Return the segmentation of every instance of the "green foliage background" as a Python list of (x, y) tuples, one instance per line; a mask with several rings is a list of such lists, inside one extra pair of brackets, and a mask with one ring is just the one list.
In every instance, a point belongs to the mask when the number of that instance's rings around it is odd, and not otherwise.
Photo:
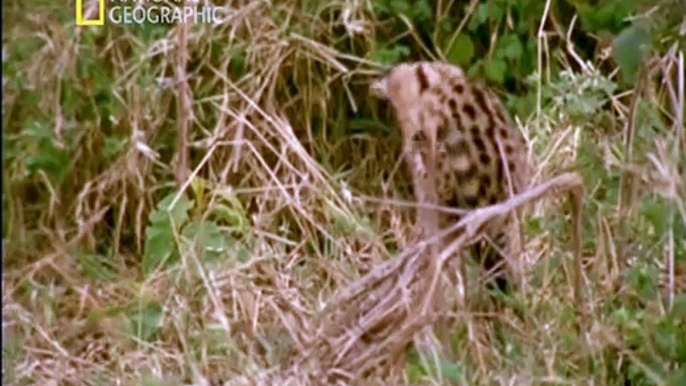
[[(389, 110), (367, 97), (368, 74), (330, 77), (332, 64), (310, 59), (326, 48), (361, 60), (344, 62), (350, 68), (370, 62), (386, 67), (401, 61), (440, 59), (462, 66), (470, 76), (486, 79), (502, 96), (513, 115), (529, 127), (537, 160), (548, 160), (540, 172), (541, 179), (567, 169), (581, 172), (586, 182), (585, 255), (611, 256), (618, 248), (633, 259), (619, 274), (623, 282), (614, 293), (601, 284), (586, 291), (596, 300), (592, 317), (621, 342), (581, 353), (564, 316), (568, 311), (558, 287), (559, 304), (535, 310), (528, 320), (559, 313), (559, 331), (549, 336), (572, 359), (555, 363), (557, 375), (576, 381), (585, 377), (597, 379), (597, 384), (679, 384), (686, 381), (686, 300), (683, 282), (666, 310), (663, 250), (670, 244), (679, 281), (686, 271), (686, 219), (684, 215), (686, 156), (684, 137), (675, 132), (667, 93), (654, 78), (636, 107), (634, 159), (621, 146), (627, 121), (627, 107), (646, 63), (684, 50), (684, 0), (609, 0), (490, 0), (486, 1), (372, 0), (357, 16), (374, 24), (361, 34), (351, 34), (340, 21), (347, 4), (304, 0), (280, 0), (265, 8), (276, 40), (293, 47), (269, 92), (283, 110), (302, 146), (337, 183), (347, 182), (350, 190), (380, 196), (378, 175), (388, 176), (400, 144)], [(173, 74), (175, 63), (164, 47), (175, 31), (172, 25), (113, 26), (78, 30), (73, 24), (73, 9), (50, 1), (3, 1), (3, 245), (3, 278), (13, 285), (13, 301), (25, 305), (60, 281), (42, 271), (43, 261), (57, 250), (76, 258), (63, 263), (73, 280), (99, 284), (123, 281), (126, 288), (150, 285), (159, 274), (187, 267), (186, 256), (195, 253), (204, 265), (223, 268), (226, 260), (239, 265), (256, 259), (261, 242), (251, 231), (257, 205), (229, 189), (216, 188), (217, 177), (204, 169), (183, 194), (173, 184), (178, 116)], [(236, 84), (246, 84), (269, 63), (269, 45), (226, 27), (214, 29), (195, 29), (186, 70), (193, 93), (194, 124), (189, 142), (205, 140), (221, 120), (216, 101), (225, 91), (217, 72)], [(125, 315), (132, 339), (154, 342), (165, 338), (162, 300), (131, 290), (131, 299), (88, 317), (98, 321), (105, 314)], [(357, 213), (327, 211), (328, 199), (322, 199), (312, 216), (334, 225), (327, 231), (339, 238), (362, 239), (377, 235), (391, 251), (398, 246), (383, 233), (388, 224), (375, 219), (375, 210), (361, 207)], [(285, 212), (270, 231), (308, 240), (307, 252), (337, 255), (339, 247), (323, 233), (306, 234), (296, 212)], [(569, 219), (538, 216), (527, 223), (527, 234), (543, 236), (558, 248), (569, 240)], [(627, 215), (617, 213), (626, 169), (635, 168), (648, 180)], [(545, 157), (563, 127), (574, 127), (578, 147), (571, 163), (563, 156)], [(672, 167), (666, 179), (674, 183), (673, 193), (651, 184), (657, 144), (665, 145), (663, 163)], [(483, 381), (469, 363), (444, 363), (439, 372), (452, 380)], [(526, 365), (528, 345), (513, 340), (495, 350), (521, 353), (503, 362), (509, 369)], [(412, 381), (435, 373), (429, 365), (410, 358), (407, 372)], [(2, 348), (16, 364), (29, 355), (13, 340)], [(156, 156), (154, 162), (135, 152), (139, 131)], [(209, 149), (199, 145), (191, 149), (191, 165), (199, 164)], [(564, 266), (565, 253), (549, 249), (551, 265)], [(231, 176), (232, 185), (251, 185), (247, 172)], [(395, 184), (399, 198), (411, 196), (405, 180)], [(218, 150), (213, 166), (227, 163), (229, 150)], [(541, 284), (544, 266), (536, 266), (530, 282)], [(608, 279), (589, 269), (588, 281), (596, 284)], [(41, 312), (51, 315), (59, 310), (50, 300)], [(5, 370), (2, 381), (24, 383)], [(321, 273), (320, 287), (332, 286), (330, 278)], [(587, 375), (574, 367), (583, 362)], [(586, 71), (584, 63), (592, 63), (595, 71)]]

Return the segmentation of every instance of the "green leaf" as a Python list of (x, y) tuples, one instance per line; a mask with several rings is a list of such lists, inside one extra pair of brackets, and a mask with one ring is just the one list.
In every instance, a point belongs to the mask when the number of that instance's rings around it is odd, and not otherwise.
[(145, 250), (141, 265), (142, 272), (145, 277), (149, 276), (153, 272), (160, 266), (164, 267), (174, 260), (171, 256), (176, 255), (177, 249), (173, 234), (169, 231), (159, 231), (153, 236), (147, 235), (144, 250)]
[(444, 378), (453, 382), (458, 383), (463, 381), (464, 375), (464, 369), (460, 364), (452, 362), (442, 358), (439, 362), (440, 370)]
[(523, 56), (524, 52), (524, 48), (519, 38), (516, 34), (509, 34), (504, 36), (500, 41), (498, 47), (498, 53), (502, 55), (505, 58), (514, 60), (518, 60)]
[[(468, 25), (468, 30), (473, 31), (488, 20), (490, 14), (489, 3), (485, 2), (480, 4), (476, 7), (475, 11)], [(470, 6), (466, 6), (467, 8)]]
[(667, 232), (669, 224), (671, 218), (672, 210), (666, 202), (658, 198), (649, 198), (644, 201), (642, 207), (641, 211), (643, 215), (648, 221), (651, 224), (656, 235), (661, 236)]
[(491, 81), (501, 84), (504, 82), (505, 74), (507, 67), (506, 63), (500, 59), (494, 59), (484, 64), (484, 68), (486, 77)]
[(240, 211), (220, 203), (221, 204), (214, 204), (211, 209), (211, 212), (216, 220), (217, 221), (225, 223), (234, 228), (235, 231), (243, 235), (248, 232), (250, 226), (249, 221), (243, 212)]
[(231, 77), (232, 80), (237, 80), (243, 77), (247, 72), (247, 54), (241, 49), (234, 49), (230, 51), (230, 56), (231, 60), (229, 65)]
[(408, 380), (412, 383), (416, 383), (420, 381), (425, 374), (424, 370), (420, 364), (413, 362), (409, 362), (406, 366), (406, 372)]
[(686, 385), (686, 367), (683, 367), (683, 368), (675, 370), (669, 375), (665, 384), (669, 386), (675, 386)]
[(686, 294), (677, 294), (674, 299), (672, 309), (670, 313), (671, 317), (680, 322), (686, 324)]
[(406, 0), (391, 0), (390, 3), (390, 7), (394, 12), (402, 14), (406, 14), (410, 13), (411, 9), (411, 7), (410, 3)]
[(194, 202), (188, 199), (185, 194), (181, 195), (173, 207), (171, 205), (176, 197), (177, 193), (173, 192), (162, 199), (158, 204), (156, 210), (150, 213), (149, 219), (150, 223), (146, 229), (146, 239), (144, 249), (144, 254), (141, 266), (142, 272), (146, 277), (156, 269), (165, 267), (177, 259), (178, 251), (174, 236), (177, 234), (189, 217), (188, 211), (193, 207)]
[(647, 30), (636, 25), (633, 25), (623, 30), (614, 40), (613, 57), (618, 64), (624, 77), (627, 82), (632, 83), (638, 70), (644, 59), (646, 53), (650, 47), (650, 36)]
[(143, 376), (140, 382), (141, 386), (164, 386), (166, 383), (162, 380), (159, 379), (154, 376), (150, 375), (147, 375)]
[(644, 264), (640, 264), (628, 270), (627, 275), (627, 281), (641, 299), (647, 301), (653, 299), (657, 295), (659, 278), (657, 270), (652, 266)]
[(131, 329), (134, 333), (136, 338), (147, 341), (151, 339), (158, 330), (161, 324), (163, 313), (162, 307), (158, 304), (151, 303), (139, 309), (130, 316)]
[(438, 364), (433, 361), (428, 362), (430, 368), (425, 368), (418, 352), (413, 348), (408, 354), (408, 358), (406, 371), (409, 379), (413, 383), (418, 381), (425, 376), (429, 374), (435, 374), (437, 369), (445, 379), (456, 383), (463, 382), (465, 372), (463, 367), (460, 363), (455, 363), (444, 358), (439, 358)]
[(432, 19), (433, 15), (433, 10), (431, 4), (428, 0), (422, 0), (415, 2), (412, 6), (412, 20), (418, 22), (428, 22)]
[(474, 55), (474, 45), (470, 37), (466, 34), (462, 33), (463, 34), (458, 35), (451, 46), (446, 48), (447, 55), (446, 55), (449, 62), (463, 66), (465, 66), (469, 64)]
[(502, 19), (505, 14), (504, 8), (498, 3), (494, 1), (490, 1), (483, 4), (487, 5), (488, 13), (488, 17), (492, 22), (497, 23)]
[(177, 194), (175, 193), (169, 195), (162, 200), (158, 206), (159, 210), (160, 209), (169, 211), (172, 220), (177, 227), (178, 228), (184, 222), (188, 219), (188, 211), (194, 206), (194, 202), (187, 198), (185, 194), (182, 194), (173, 206), (171, 206)]
[(32, 118), (26, 122), (23, 129), (26, 139), (25, 143), (27, 147), (25, 164), (28, 171), (31, 174), (41, 171), (45, 172), (51, 179), (59, 184), (63, 181), (70, 171), (70, 166), (71, 152), (67, 149), (61, 149), (55, 146), (54, 136), (51, 128), (52, 123), (46, 120), (38, 118)]
[(373, 232), (371, 227), (371, 223), (368, 217), (360, 218), (352, 217), (341, 214), (334, 214), (334, 228), (337, 233), (344, 237), (355, 236), (370, 236)]
[(233, 244), (233, 240), (223, 234), (219, 228), (215, 223), (207, 221), (197, 221), (189, 224), (184, 228), (183, 235), (187, 238), (193, 241), (200, 252), (201, 258), (205, 258), (211, 255), (226, 251), (230, 244)]
[(126, 150), (127, 143), (126, 139), (115, 135), (105, 138), (105, 144), (104, 155), (108, 160), (112, 160), (121, 154)]
[(390, 135), (393, 129), (382, 122), (370, 119), (360, 118), (351, 119), (348, 124), (350, 130), (359, 132), (368, 133), (379, 133), (385, 135)]
[(402, 58), (407, 57), (410, 53), (410, 49), (406, 46), (398, 44), (395, 44), (391, 46), (381, 46), (375, 50), (370, 53), (369, 60), (379, 63), (386, 64), (392, 64), (398, 62)]
[(105, 281), (113, 280), (116, 276), (116, 271), (107, 261), (107, 257), (93, 254), (86, 254), (79, 256), (78, 263), (86, 276), (96, 280)]
[(224, 191), (217, 191), (216, 194), (222, 197), (222, 202), (214, 203), (209, 209), (209, 211), (212, 215), (214, 220), (219, 224), (225, 223), (232, 227), (234, 231), (243, 235), (250, 231), (250, 221), (246, 211), (242, 203), (234, 193), (225, 189)]

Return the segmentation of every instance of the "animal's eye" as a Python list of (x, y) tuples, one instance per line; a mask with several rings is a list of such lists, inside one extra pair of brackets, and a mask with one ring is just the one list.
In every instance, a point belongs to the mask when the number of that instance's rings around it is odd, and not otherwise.
[(420, 130), (419, 130), (414, 133), (413, 134), (411, 138), (413, 142), (421, 142), (425, 140), (426, 138), (424, 131)]

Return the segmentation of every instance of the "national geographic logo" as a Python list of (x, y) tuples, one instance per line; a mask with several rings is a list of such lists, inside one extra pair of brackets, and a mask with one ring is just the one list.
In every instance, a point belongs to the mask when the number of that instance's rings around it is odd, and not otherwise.
[(97, 26), (104, 25), (105, 5), (105, 0), (97, 0), (97, 7), (98, 19), (85, 19), (84, 17), (83, 0), (76, 0), (76, 24), (80, 26)]
[[(117, 24), (176, 24), (190, 22), (197, 24), (219, 24), (223, 22), (225, 10), (221, 7), (204, 4), (200, 4), (201, 0), (91, 0), (88, 4), (89, 8), (84, 9), (84, 0), (76, 0), (76, 24), (80, 26), (103, 26), (105, 22)], [(97, 7), (97, 11), (93, 12), (95, 6)]]

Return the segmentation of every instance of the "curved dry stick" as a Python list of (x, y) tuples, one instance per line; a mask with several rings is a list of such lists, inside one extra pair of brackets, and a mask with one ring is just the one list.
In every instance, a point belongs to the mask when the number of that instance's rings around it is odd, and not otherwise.
[[(458, 251), (479, 239), (482, 227), (494, 218), (506, 215), (554, 191), (567, 191), (571, 202), (574, 226), (572, 241), (575, 258), (573, 285), (578, 329), (585, 323), (583, 316), (581, 242), (584, 187), (582, 177), (577, 173), (566, 173), (527, 190), (502, 203), (474, 210), (465, 215), (458, 223), (426, 239), (408, 246), (397, 258), (374, 268), (366, 275), (342, 290), (325, 311), (315, 338), (306, 350), (301, 352), (291, 363), (290, 369), (306, 367), (317, 374), (310, 375), (319, 379), (331, 377), (357, 378), (379, 370), (380, 366), (392, 364), (404, 350), (417, 332), (433, 322), (439, 309), (434, 308), (440, 274), (447, 263), (458, 256)], [(449, 234), (458, 235), (436, 255), (432, 256), (431, 245)]]

